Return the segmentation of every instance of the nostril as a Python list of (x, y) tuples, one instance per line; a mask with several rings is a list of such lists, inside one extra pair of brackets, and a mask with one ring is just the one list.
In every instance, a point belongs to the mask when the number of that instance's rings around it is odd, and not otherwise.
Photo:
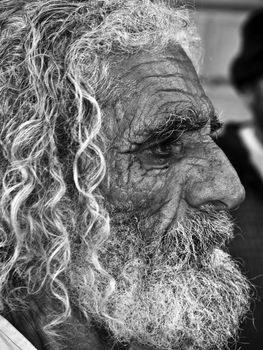
[(210, 201), (209, 204), (216, 210), (227, 210), (229, 209), (227, 205), (227, 204), (222, 201), (218, 200), (212, 200), (214, 201)]
[(223, 202), (219, 200), (213, 200), (206, 202), (207, 203), (200, 205), (198, 209), (201, 211), (207, 212), (216, 211), (225, 210), (225, 211), (229, 209), (227, 205)]

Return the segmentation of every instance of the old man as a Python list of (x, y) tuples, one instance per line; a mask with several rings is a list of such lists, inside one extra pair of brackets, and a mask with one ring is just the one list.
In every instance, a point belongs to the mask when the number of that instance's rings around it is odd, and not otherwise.
[(211, 137), (221, 125), (209, 100), (200, 85), (194, 66), (198, 61), (198, 39), (186, 9), (169, 1), (129, 0), (3, 0), (1, 4), (0, 72), (1, 184), (1, 253), (0, 298), (1, 304), (0, 349), (77, 350), (134, 349), (182, 350), (191, 349), (221, 349), (236, 336), (239, 324), (248, 307), (249, 290), (247, 282), (224, 249), (226, 242), (232, 238), (232, 225), (228, 211), (237, 206), (244, 196), (243, 188), (233, 168)]

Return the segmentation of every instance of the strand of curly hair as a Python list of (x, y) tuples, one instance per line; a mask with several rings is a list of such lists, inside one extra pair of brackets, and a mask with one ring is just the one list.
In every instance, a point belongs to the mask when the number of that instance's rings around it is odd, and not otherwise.
[(96, 273), (103, 274), (108, 284), (107, 292), (100, 296), (102, 301), (110, 295), (115, 286), (114, 280), (101, 266), (95, 252), (107, 238), (110, 231), (108, 215), (101, 204), (103, 200), (99, 186), (106, 174), (105, 154), (107, 143), (102, 132), (102, 122), (111, 116), (102, 115), (103, 103), (111, 93), (110, 64), (118, 57), (130, 55), (142, 50), (161, 50), (171, 43), (180, 43), (190, 55), (196, 48), (196, 38), (188, 21), (188, 12), (184, 9), (172, 9), (163, 2), (131, 0), (101, 0), (97, 1), (51, 0), (2, 0), (0, 6), (0, 115), (1, 143), (0, 156), (1, 162), (0, 175), (1, 179), (0, 230), (0, 300), (2, 309), (6, 305), (15, 310), (27, 306), (29, 297), (44, 292), (60, 305), (50, 316), (45, 325), (45, 332), (52, 334), (56, 326), (69, 317), (71, 310), (66, 276), (72, 263), (71, 252), (71, 242), (80, 240), (86, 243), (90, 268), (85, 277), (91, 285)]

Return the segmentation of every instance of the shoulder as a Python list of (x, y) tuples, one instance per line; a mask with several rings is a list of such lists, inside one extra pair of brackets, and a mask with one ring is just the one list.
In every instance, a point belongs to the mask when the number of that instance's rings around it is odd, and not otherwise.
[(2, 316), (0, 314), (0, 349), (3, 350), (37, 350), (16, 328), (6, 319)]

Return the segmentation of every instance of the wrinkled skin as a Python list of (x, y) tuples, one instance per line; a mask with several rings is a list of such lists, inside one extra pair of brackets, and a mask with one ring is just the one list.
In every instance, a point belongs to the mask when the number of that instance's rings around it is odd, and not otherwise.
[[(139, 212), (141, 216), (151, 217), (152, 225), (162, 233), (174, 222), (184, 217), (185, 209), (190, 208), (201, 209), (204, 204), (211, 204), (217, 209), (231, 209), (238, 205), (244, 198), (244, 190), (234, 170), (223, 153), (211, 139), (211, 130), (217, 127), (212, 105), (201, 86), (195, 70), (185, 52), (180, 47), (175, 46), (162, 55), (158, 54), (143, 53), (130, 58), (117, 65), (115, 74), (121, 82), (122, 92), (114, 107), (108, 108), (105, 112), (112, 117), (110, 126), (107, 130), (109, 138), (114, 140), (107, 161), (110, 178), (109, 200), (114, 206), (127, 207)], [(170, 114), (174, 115), (169, 119), (175, 121), (172, 125), (168, 125), (168, 129), (165, 135), (157, 135), (156, 131), (161, 123), (165, 123)], [(179, 121), (187, 114), (189, 121), (185, 127), (185, 132), (175, 130), (185, 121)], [(166, 141), (167, 133), (171, 133), (174, 128), (173, 135)], [(195, 120), (194, 127), (190, 125)]]
[[(211, 134), (218, 125), (211, 103), (204, 93), (194, 68), (184, 51), (178, 46), (174, 46), (162, 54), (140, 53), (116, 64), (112, 71), (112, 76), (117, 84), (118, 98), (111, 101), (103, 111), (104, 117), (104, 131), (110, 143), (106, 156), (108, 176), (102, 187), (103, 194), (112, 219), (111, 236), (118, 232), (118, 221), (122, 214), (128, 218), (136, 218), (138, 225), (132, 219), (127, 225), (131, 227), (131, 232), (142, 232), (145, 245), (154, 241), (154, 235), (162, 235), (175, 227), (177, 222), (183, 221), (189, 211), (201, 211), (208, 205), (219, 211), (231, 209), (238, 205), (244, 198), (244, 190), (234, 170), (223, 153), (212, 140)], [(104, 267), (114, 274), (117, 270), (116, 279), (118, 283), (118, 266), (122, 267), (122, 257), (127, 258), (121, 249), (114, 252), (114, 245), (106, 254)], [(107, 345), (97, 343), (104, 337), (100, 334), (92, 340), (93, 333), (89, 332), (89, 337), (94, 349), (108, 349)], [(147, 349), (135, 342), (129, 349)], [(110, 266), (115, 260), (117, 261), (116, 266)], [(125, 246), (130, 241), (125, 237)], [(130, 228), (126, 227), (126, 236)], [(145, 250), (143, 246), (140, 255)], [(145, 258), (146, 266), (149, 261)], [(139, 227), (132, 228), (134, 224)]]

